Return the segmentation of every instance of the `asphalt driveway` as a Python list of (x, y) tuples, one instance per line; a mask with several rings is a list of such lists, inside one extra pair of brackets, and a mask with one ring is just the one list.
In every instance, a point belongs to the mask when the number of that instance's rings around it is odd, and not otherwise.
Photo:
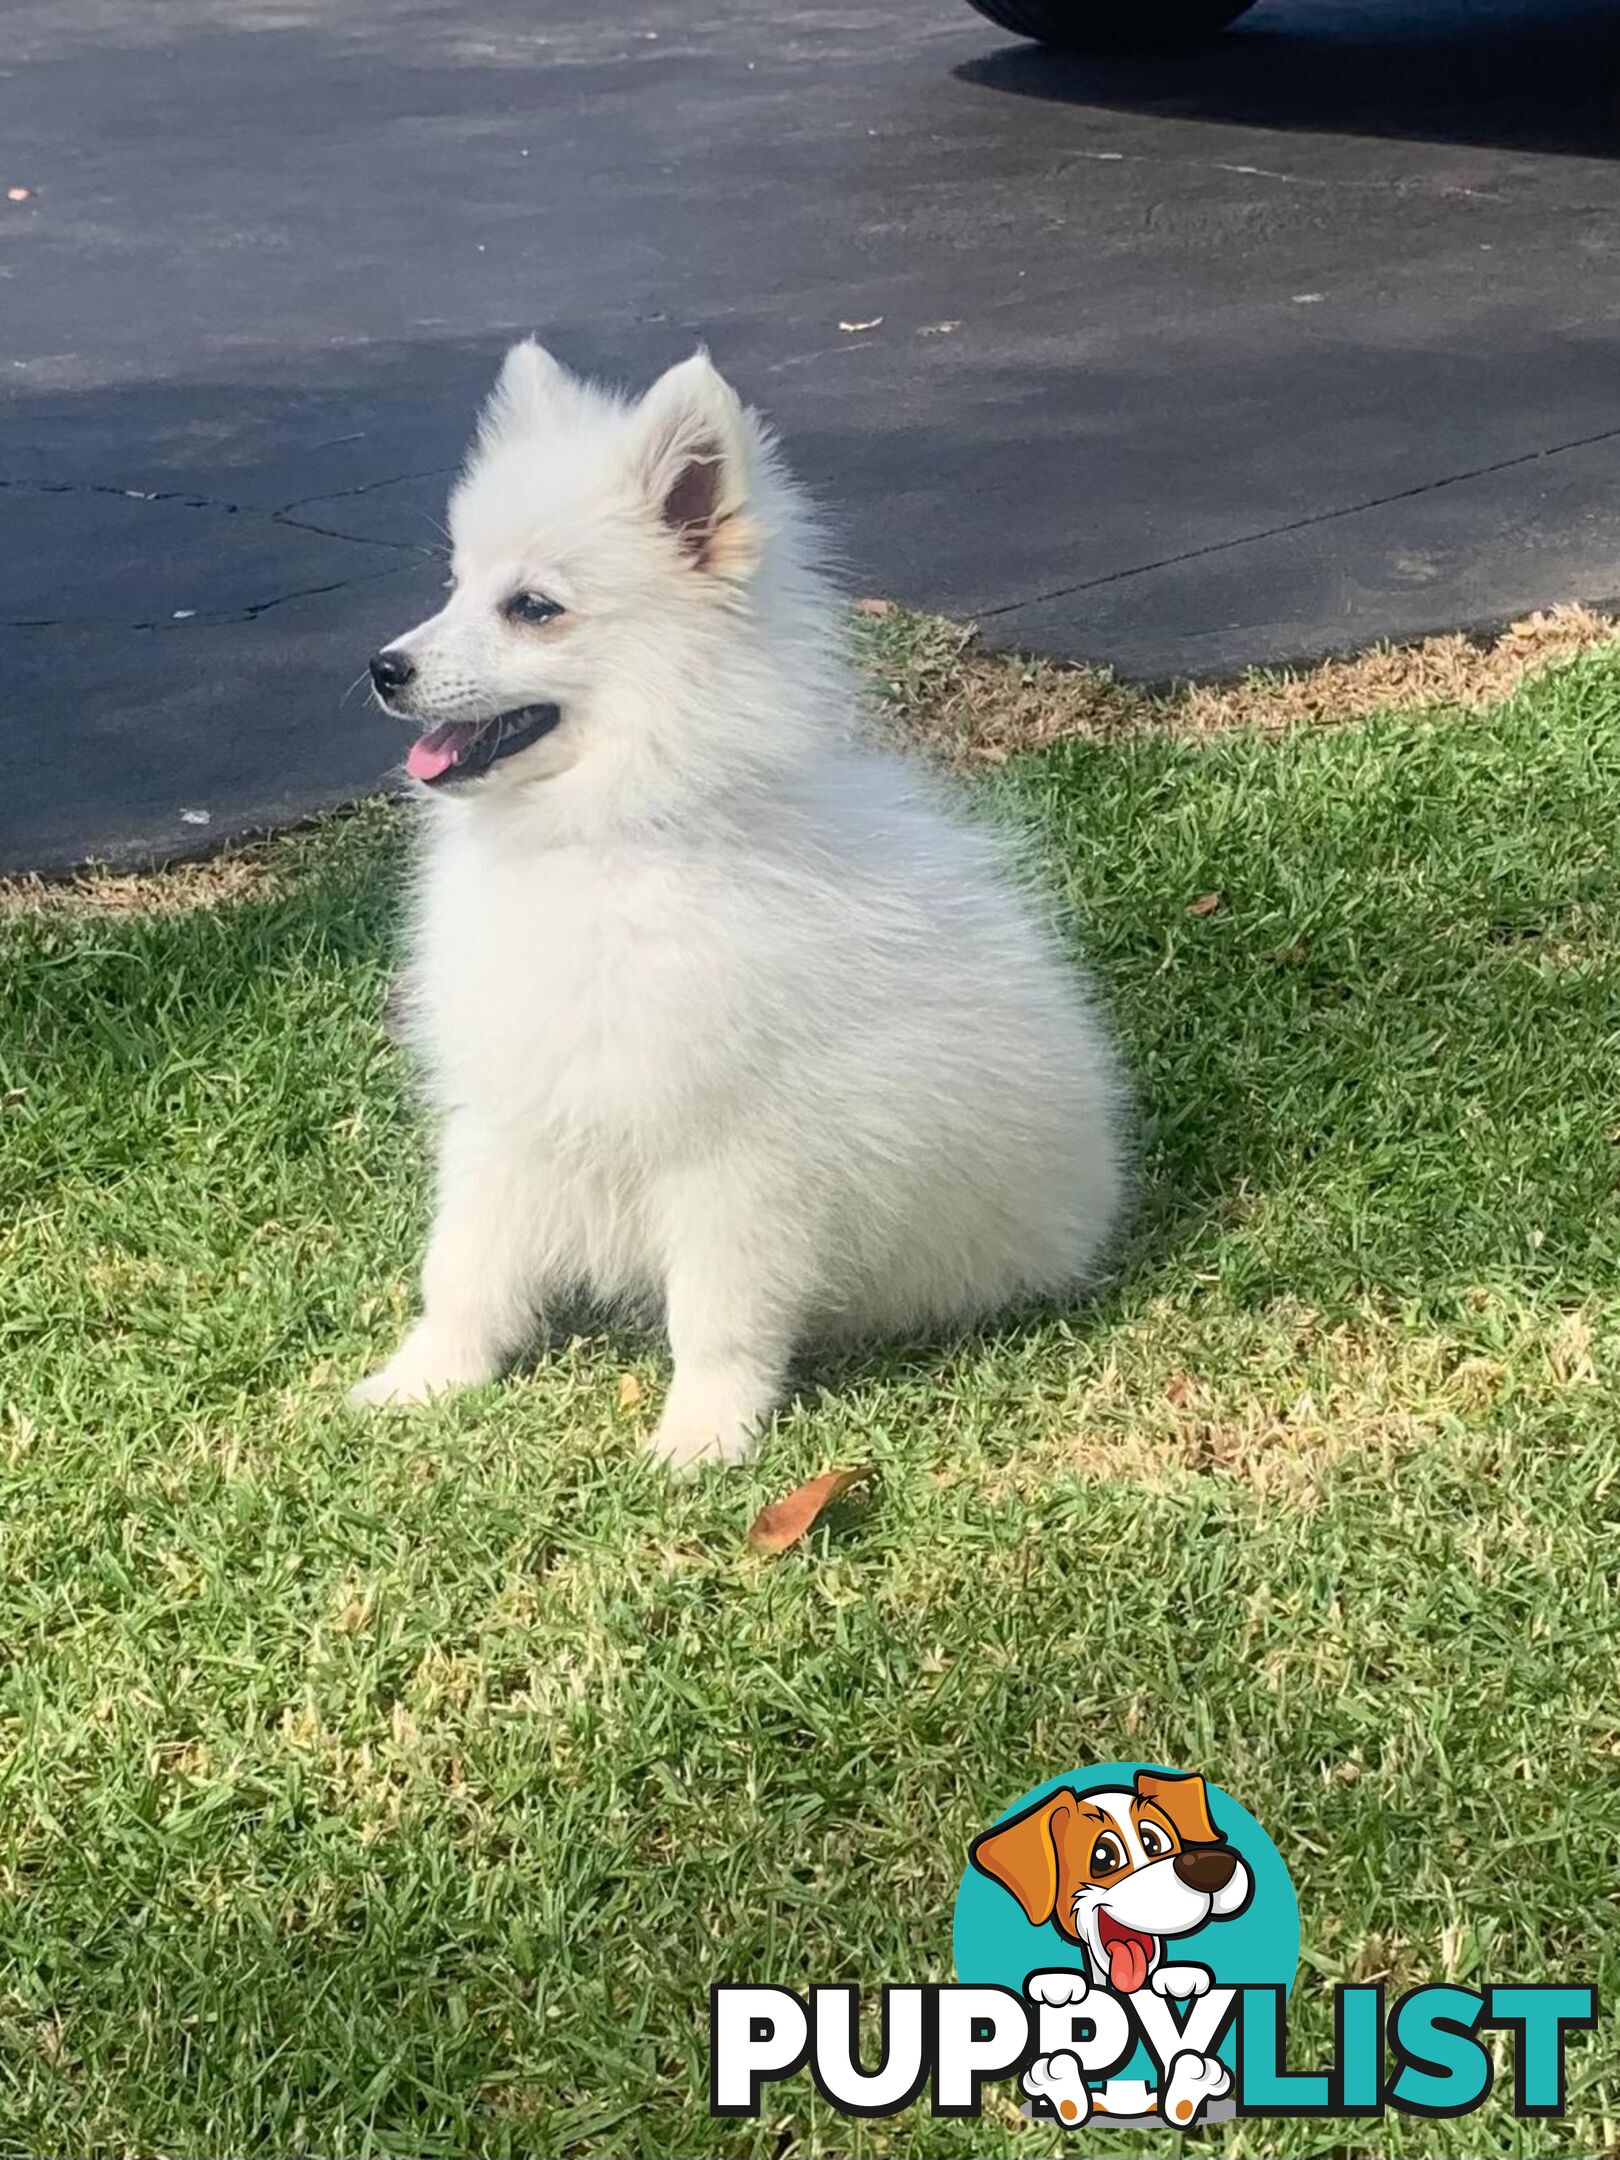
[(1083, 62), (1012, 44), (958, 0), (893, 4), (599, 0), (13, 0), (0, 67), (0, 744), (0, 871), (176, 852), (371, 790), (399, 757), (397, 731), (347, 690), (373, 646), (431, 605), (444, 484), (496, 355), (511, 334), (537, 328), (567, 359), (635, 378), (705, 340), (749, 396), (772, 413), (844, 531), (854, 585), (981, 621), (991, 638), (1168, 678), (1620, 594), (1619, 26), (1608, 0), (1268, 0), (1218, 45), (1167, 59)]

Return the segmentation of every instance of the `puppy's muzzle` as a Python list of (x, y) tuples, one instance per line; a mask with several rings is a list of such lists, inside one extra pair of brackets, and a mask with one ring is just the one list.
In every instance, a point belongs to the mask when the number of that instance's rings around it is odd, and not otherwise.
[(1237, 1861), (1235, 1853), (1226, 1847), (1184, 1850), (1176, 1855), (1172, 1863), (1174, 1872), (1183, 1883), (1201, 1893), (1212, 1895), (1226, 1886), (1235, 1872)]
[(413, 681), (416, 671), (414, 664), (408, 657), (391, 648), (385, 648), (373, 656), (368, 665), (373, 686), (380, 700), (390, 704)]

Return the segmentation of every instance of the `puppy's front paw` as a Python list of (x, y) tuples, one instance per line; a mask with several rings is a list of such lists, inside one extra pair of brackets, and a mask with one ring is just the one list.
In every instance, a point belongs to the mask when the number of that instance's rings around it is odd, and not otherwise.
[(1079, 1969), (1061, 1968), (1041, 1971), (1030, 1975), (1026, 1983), (1026, 1991), (1031, 2000), (1043, 2005), (1058, 2006), (1072, 2006), (1082, 2004), (1089, 1992), (1088, 1976)]
[(1196, 1999), (1209, 1991), (1213, 1978), (1207, 1968), (1192, 1964), (1172, 1965), (1161, 1966), (1151, 1977), (1149, 1983), (1150, 1991), (1166, 1999)]
[(420, 1323), (386, 1365), (351, 1388), (345, 1400), (353, 1408), (404, 1407), (419, 1404), (446, 1390), (482, 1383), (497, 1377), (498, 1367), (473, 1347)]
[(777, 1391), (770, 1380), (748, 1365), (715, 1364), (683, 1367), (679, 1358), (660, 1419), (648, 1443), (651, 1452), (677, 1476), (686, 1477), (712, 1465), (730, 1466), (748, 1461), (758, 1448), (763, 1421), (768, 1417)]
[(1184, 2050), (1173, 2058), (1163, 2092), (1160, 2111), (1167, 2122), (1177, 2129), (1191, 2129), (1211, 2100), (1225, 2096), (1231, 2085), (1231, 2074), (1218, 2059)]
[(406, 1407), (425, 1401), (434, 1391), (425, 1381), (400, 1372), (399, 1360), (395, 1359), (348, 1389), (345, 1400), (349, 1408)]
[(687, 1479), (707, 1467), (739, 1465), (750, 1459), (760, 1442), (756, 1427), (736, 1424), (721, 1425), (712, 1419), (672, 1416), (667, 1410), (648, 1441), (649, 1451), (677, 1477)]
[(1060, 2051), (1048, 2056), (1038, 2057), (1023, 2074), (1020, 2081), (1022, 2089), (1031, 2100), (1047, 2102), (1058, 2119), (1067, 2126), (1076, 2127), (1088, 2121), (1091, 2111), (1091, 2098), (1077, 2056), (1068, 2051)]

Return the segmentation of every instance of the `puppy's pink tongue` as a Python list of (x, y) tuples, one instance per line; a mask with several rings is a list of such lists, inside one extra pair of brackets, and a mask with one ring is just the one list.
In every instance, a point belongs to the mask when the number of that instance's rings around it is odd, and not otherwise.
[(406, 768), (409, 775), (423, 781), (433, 781), (455, 764), (462, 751), (479, 731), (477, 724), (446, 723), (413, 740), (407, 755)]
[(1141, 1941), (1134, 1937), (1114, 1939), (1108, 1946), (1111, 1990), (1117, 1994), (1131, 1994), (1140, 1989), (1146, 1980), (1148, 1965), (1147, 1953)]

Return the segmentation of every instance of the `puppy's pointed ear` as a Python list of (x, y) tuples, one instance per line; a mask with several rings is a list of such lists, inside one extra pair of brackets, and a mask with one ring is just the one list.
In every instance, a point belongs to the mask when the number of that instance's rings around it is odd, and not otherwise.
[(971, 1863), (1012, 1893), (1032, 1925), (1045, 1925), (1056, 1913), (1062, 1886), (1058, 1838), (1074, 1812), (1074, 1794), (1065, 1788), (976, 1838), (968, 1849)]
[(1134, 1778), (1135, 1791), (1140, 1799), (1151, 1801), (1163, 1811), (1184, 1843), (1197, 1845), (1223, 1842), (1210, 1814), (1206, 1783), (1200, 1774), (1172, 1774), (1141, 1771)]
[(578, 390), (577, 380), (538, 342), (529, 338), (510, 347), (479, 418), (479, 437), (486, 444), (535, 423)]
[(738, 397), (702, 350), (659, 377), (644, 396), (632, 417), (632, 448), (638, 483), (648, 503), (696, 568), (723, 579), (739, 582), (751, 572), (757, 559), (757, 533), (750, 515), (752, 448), (749, 425)]

